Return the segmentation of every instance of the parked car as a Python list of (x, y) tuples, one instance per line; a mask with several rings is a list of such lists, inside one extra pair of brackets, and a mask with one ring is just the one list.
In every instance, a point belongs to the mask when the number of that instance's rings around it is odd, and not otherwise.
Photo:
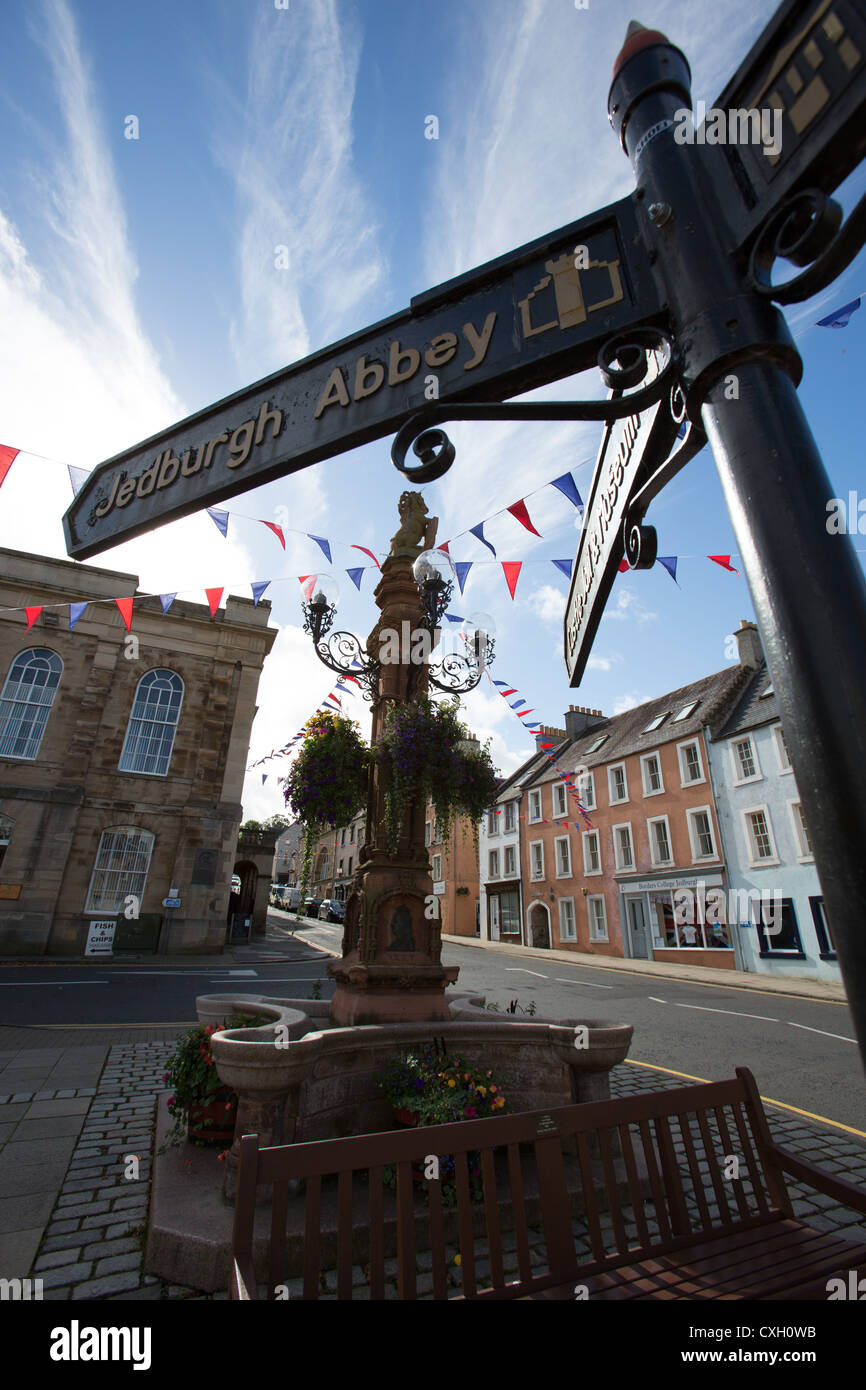
[(283, 898), (286, 886), (281, 884), (272, 883), (270, 887), (269, 896), (269, 904), (273, 906), (283, 906)]
[(231, 880), (231, 893), (239, 894), (241, 890), (241, 880), (239, 875), (233, 873)]
[(318, 911), (319, 920), (341, 923), (344, 921), (344, 904), (340, 901), (333, 899), (326, 899), (321, 902)]
[(323, 900), (314, 896), (308, 896), (305, 900), (303, 906), (303, 915), (316, 918), (320, 907)]

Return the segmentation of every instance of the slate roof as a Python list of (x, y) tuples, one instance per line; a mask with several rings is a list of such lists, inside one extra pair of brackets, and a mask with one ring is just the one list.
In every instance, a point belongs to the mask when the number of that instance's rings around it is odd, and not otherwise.
[[(547, 750), (555, 755), (559, 770), (571, 772), (581, 765), (591, 768), (619, 761), (630, 755), (652, 750), (672, 741), (679, 742), (697, 734), (706, 723), (710, 725), (728, 710), (738, 694), (749, 681), (750, 669), (737, 664), (646, 702), (634, 708), (596, 723), (576, 740), (563, 746), (561, 754), (555, 748)], [(541, 785), (560, 780), (560, 772), (547, 762), (540, 773), (529, 779), (526, 785)], [(671, 721), (680, 708), (697, 701), (695, 710), (689, 717), (677, 723)], [(656, 716), (666, 712), (669, 716), (657, 730), (647, 733), (643, 732)], [(608, 736), (602, 746), (593, 754), (586, 752), (604, 733)]]
[(781, 718), (775, 693), (763, 699), (761, 694), (771, 682), (771, 676), (764, 661), (748, 682), (740, 698), (732, 708), (728, 708), (721, 723), (711, 735), (713, 741), (725, 740), (753, 728), (777, 721)]

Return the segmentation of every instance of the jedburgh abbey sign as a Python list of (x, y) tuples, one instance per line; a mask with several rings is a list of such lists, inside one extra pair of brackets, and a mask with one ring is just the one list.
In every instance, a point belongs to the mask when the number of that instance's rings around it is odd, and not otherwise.
[(501, 400), (594, 365), (599, 348), (610, 336), (662, 311), (639, 234), (630, 197), (413, 299), (409, 309), (313, 355), (215, 404), (99, 466), (87, 481), (63, 518), (69, 555), (82, 560), (159, 525), (395, 431), (411, 413), (432, 400)]

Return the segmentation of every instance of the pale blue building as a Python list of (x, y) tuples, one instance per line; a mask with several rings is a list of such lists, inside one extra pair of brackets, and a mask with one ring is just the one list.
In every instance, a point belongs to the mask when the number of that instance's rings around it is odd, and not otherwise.
[(841, 976), (804, 816), (802, 806), (782, 728), (776, 699), (755, 624), (743, 621), (736, 635), (744, 672), (744, 689), (705, 741), (727, 868), (728, 920), (738, 921), (737, 938), (741, 967), (744, 971), (840, 982)]

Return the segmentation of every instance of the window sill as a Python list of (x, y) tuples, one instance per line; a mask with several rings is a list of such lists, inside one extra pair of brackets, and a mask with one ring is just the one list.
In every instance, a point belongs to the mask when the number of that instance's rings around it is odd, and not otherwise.
[(819, 952), (819, 959), (823, 961), (837, 961), (837, 954), (834, 950), (833, 952)]
[(644, 790), (644, 798), (646, 798), (658, 795), (662, 795), (666, 792), (664, 787), (661, 787), (656, 790)]
[(756, 861), (750, 861), (748, 868), (751, 870), (757, 870), (769, 867), (779, 867), (781, 862), (777, 856), (772, 858), (767, 858)]
[(761, 949), (758, 956), (763, 959), (779, 958), (784, 959), (792, 959), (807, 960), (806, 954), (801, 949), (781, 950), (777, 949), (772, 951)]

